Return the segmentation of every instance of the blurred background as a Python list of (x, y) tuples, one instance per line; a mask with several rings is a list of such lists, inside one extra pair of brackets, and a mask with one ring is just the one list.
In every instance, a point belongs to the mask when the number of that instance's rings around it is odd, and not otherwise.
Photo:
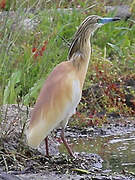
[(114, 16), (121, 17), (122, 21), (111, 24), (111, 23), (103, 27), (95, 33), (92, 39), (92, 54), (83, 93), (83, 98), (77, 110), (87, 116), (95, 113), (111, 114), (115, 113), (133, 115), (135, 108), (134, 93), (135, 95), (135, 39), (135, 0), (121, 0), (117, 1), (109, 0), (98, 0), (92, 1), (88, 0), (84, 1), (80, 0), (28, 0), (23, 1), (19, 0), (0, 0), (0, 104), (23, 104), (27, 106), (33, 106), (41, 87), (48, 75), (57, 64), (67, 59), (68, 49), (73, 36), (79, 25), (87, 15), (96, 14), (105, 17), (110, 17)]

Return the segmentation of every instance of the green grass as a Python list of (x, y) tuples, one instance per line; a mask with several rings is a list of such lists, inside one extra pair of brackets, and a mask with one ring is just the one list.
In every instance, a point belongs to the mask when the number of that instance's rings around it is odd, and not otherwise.
[[(36, 99), (40, 89), (48, 75), (57, 64), (65, 60), (66, 60), (68, 51), (68, 42), (70, 43), (73, 36), (78, 26), (85, 17), (91, 14), (96, 14), (104, 16), (112, 16), (109, 14), (107, 15), (101, 6), (100, 1), (94, 1), (98, 4), (88, 12), (83, 10), (92, 5), (87, 1), (84, 2), (80, 1), (73, 1), (76, 3), (67, 3), (67, 1), (57, 1), (55, 4), (54, 1), (46, 1), (49, 3), (44, 3), (44, 1), (34, 1), (32, 0), (27, 3), (23, 1), (16, 1), (10, 6), (18, 15), (15, 20), (9, 17), (5, 19), (1, 27), (0, 40), (0, 104), (22, 103), (26, 105), (33, 105)], [(97, 31), (92, 39), (93, 46), (93, 51), (91, 60), (85, 85), (85, 88), (92, 84), (99, 82), (99, 80), (96, 76), (96, 71), (92, 68), (99, 64), (108, 61), (111, 65), (112, 77), (118, 78), (126, 75), (127, 76), (135, 73), (135, 24), (129, 21), (122, 21), (106, 25)], [(35, 19), (40, 22), (34, 30), (24, 30), (23, 27), (19, 27), (17, 23), (20, 16), (24, 19), (27, 18)], [(42, 55), (35, 58), (32, 49), (36, 48), (40, 51), (45, 41), (48, 41), (46, 48)], [(33, 7), (38, 9), (34, 15), (32, 12), (26, 13), (23, 9), (27, 7), (28, 8)], [(62, 8), (67, 8), (72, 7), (73, 11), (66, 11)], [(78, 9), (75, 9), (77, 6), (82, 8)], [(58, 11), (57, 7), (62, 9)], [(92, 76), (95, 77), (91, 80), (90, 80)]]

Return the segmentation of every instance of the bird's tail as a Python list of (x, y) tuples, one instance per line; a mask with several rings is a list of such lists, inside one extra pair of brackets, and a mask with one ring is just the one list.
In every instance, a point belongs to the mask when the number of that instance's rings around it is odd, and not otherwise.
[(33, 127), (28, 127), (30, 128), (26, 131), (27, 141), (28, 145), (34, 148), (37, 148), (44, 139), (48, 134), (48, 132), (46, 128), (44, 123), (42, 122), (44, 121), (41, 121), (38, 123)]

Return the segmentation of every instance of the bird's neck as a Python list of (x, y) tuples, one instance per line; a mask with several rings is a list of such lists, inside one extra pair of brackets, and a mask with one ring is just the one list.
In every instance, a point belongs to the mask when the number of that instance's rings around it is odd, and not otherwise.
[(74, 38), (71, 44), (69, 51), (68, 58), (69, 60), (72, 59), (72, 55), (73, 57), (75, 53), (80, 53), (84, 56), (84, 60), (85, 58), (86, 60), (90, 58), (91, 51), (90, 38), (91, 34), (88, 30), (87, 32), (83, 32), (80, 34), (79, 35), (76, 33), (77, 34)]
[(81, 87), (82, 88), (83, 86), (87, 71), (90, 58), (91, 51), (90, 38), (90, 33), (88, 34), (83, 34), (83, 36), (81, 36), (77, 39), (76, 43), (72, 46), (72, 50), (71, 48), (69, 54), (71, 57), (70, 59), (72, 62), (78, 77), (80, 81)]
[(88, 35), (85, 35), (85, 37), (80, 37), (79, 48), (78, 48), (80, 53), (81, 53), (84, 58), (85, 61), (89, 61), (90, 60), (91, 50), (90, 37), (89, 33)]

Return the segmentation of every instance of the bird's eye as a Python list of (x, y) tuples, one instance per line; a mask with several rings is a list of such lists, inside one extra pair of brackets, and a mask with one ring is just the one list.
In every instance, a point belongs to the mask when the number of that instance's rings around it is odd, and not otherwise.
[(100, 24), (101, 23), (101, 19), (97, 19), (97, 23)]

